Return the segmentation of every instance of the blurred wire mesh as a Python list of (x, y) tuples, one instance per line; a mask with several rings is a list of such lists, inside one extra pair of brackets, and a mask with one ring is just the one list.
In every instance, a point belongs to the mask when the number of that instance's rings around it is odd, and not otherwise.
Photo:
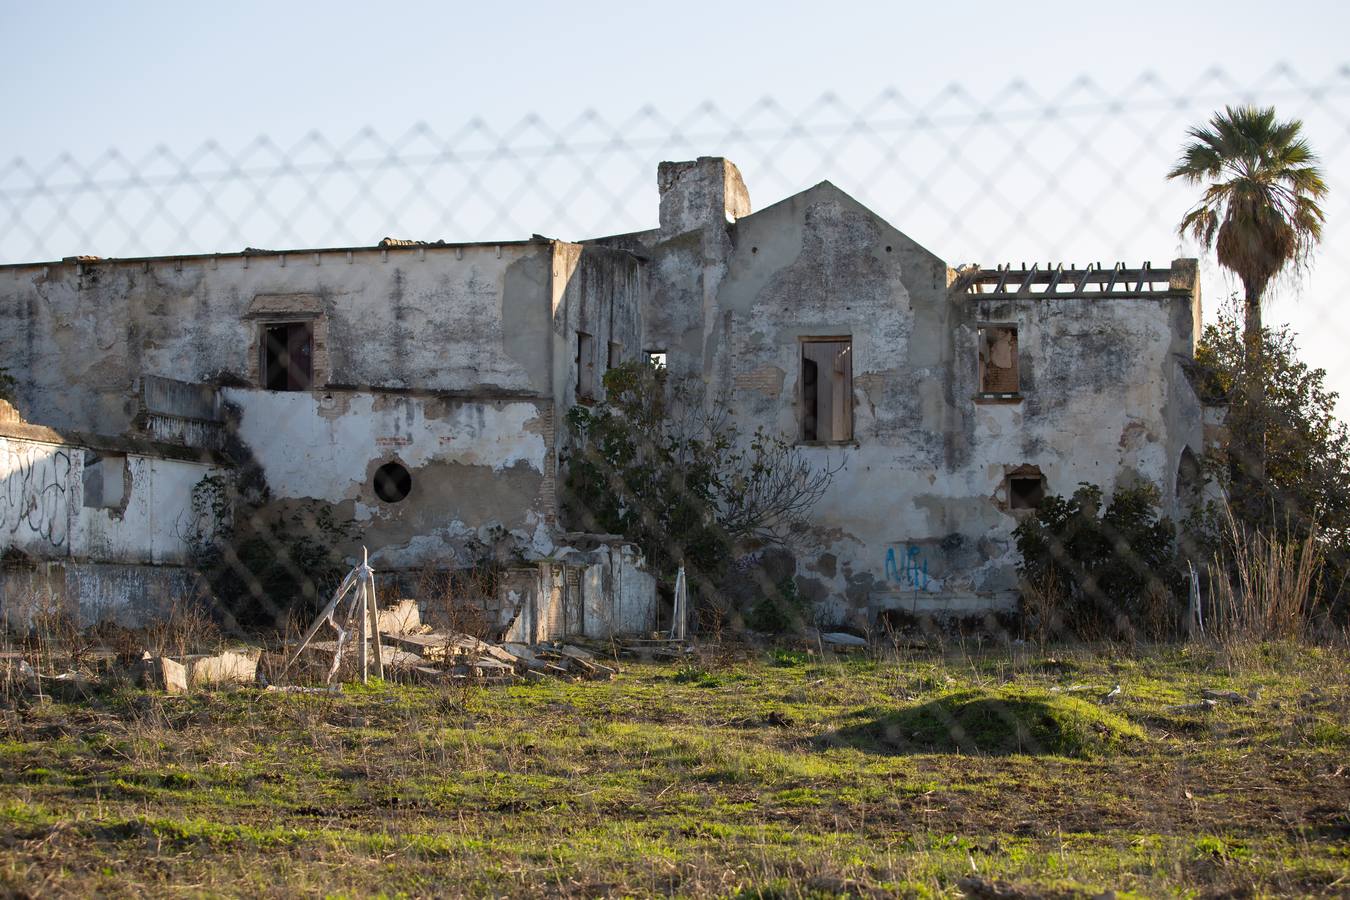
[[(246, 245), (287, 248), (371, 244), (386, 235), (461, 241), (518, 238), (535, 232), (571, 239), (651, 227), (656, 221), (655, 163), (663, 159), (723, 154), (741, 166), (757, 209), (822, 179), (830, 179), (951, 262), (1046, 259), (1133, 259), (1177, 249), (1173, 226), (1192, 198), (1186, 188), (1163, 180), (1188, 128), (1225, 103), (1275, 104), (1283, 117), (1300, 117), (1333, 180), (1327, 246), (1334, 249), (1348, 198), (1333, 187), (1350, 145), (1350, 65), (1312, 80), (1285, 66), (1246, 84), (1214, 68), (1192, 84), (1170, 84), (1144, 73), (1123, 90), (1109, 91), (1085, 76), (1049, 94), (1018, 80), (985, 97), (954, 84), (933, 92), (890, 88), (858, 104), (829, 93), (798, 109), (768, 97), (743, 110), (728, 110), (709, 100), (686, 113), (645, 107), (629, 115), (533, 113), (504, 128), (477, 117), (461, 125), (419, 123), (398, 136), (364, 130), (342, 141), (316, 131), (287, 146), (268, 139), (208, 141), (195, 148), (159, 147), (142, 156), (81, 148), (48, 162), (15, 157), (0, 167), (0, 262), (18, 262), (80, 254), (132, 256), (237, 250)], [(1324, 265), (1336, 287), (1346, 281), (1346, 260), (1329, 253)]]
[[(1350, 368), (1339, 348), (1350, 342), (1350, 329), (1327, 310), (1350, 289), (1350, 256), (1343, 251), (1350, 194), (1337, 188), (1350, 155), (1350, 64), (1318, 77), (1281, 65), (1252, 80), (1240, 80), (1215, 67), (1190, 83), (1172, 84), (1145, 72), (1123, 89), (1108, 89), (1085, 75), (1049, 93), (1018, 79), (983, 97), (955, 83), (937, 90), (889, 88), (860, 103), (829, 94), (798, 108), (768, 96), (746, 109), (729, 110), (710, 100), (684, 112), (645, 107), (630, 114), (535, 112), (504, 128), (477, 117), (460, 125), (419, 123), (396, 137), (365, 129), (342, 141), (315, 131), (287, 146), (270, 139), (208, 141), (191, 149), (160, 147), (140, 156), (80, 149), (46, 162), (17, 157), (0, 166), (0, 262), (22, 262), (76, 255), (122, 256), (368, 245), (387, 237), (458, 241), (521, 239), (535, 232), (569, 240), (654, 227), (656, 220), (655, 166), (661, 160), (720, 154), (740, 165), (756, 209), (828, 178), (953, 265), (969, 262), (1159, 263), (1197, 251), (1178, 240), (1174, 225), (1195, 199), (1193, 190), (1164, 178), (1190, 128), (1227, 103), (1275, 104), (1281, 117), (1300, 117), (1332, 186), (1324, 245), (1313, 270), (1297, 280), (1304, 303), (1284, 309), (1307, 343), (1311, 363), (1328, 367), (1333, 389), (1350, 379)], [(1236, 286), (1212, 266), (1206, 267), (1207, 308)]]

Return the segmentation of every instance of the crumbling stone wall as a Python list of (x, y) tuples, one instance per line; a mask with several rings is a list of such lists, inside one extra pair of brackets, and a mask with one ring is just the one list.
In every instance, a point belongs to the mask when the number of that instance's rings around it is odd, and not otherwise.
[[(1200, 304), (1194, 272), (1166, 296), (973, 298), (955, 287), (956, 271), (827, 181), (756, 213), (713, 161), (699, 160), (662, 176), (662, 228), (607, 240), (612, 246), (642, 246), (653, 259), (645, 325), (649, 340), (666, 342), (672, 374), (702, 387), (708, 404), (726, 404), (747, 433), (762, 424), (791, 439), (803, 439), (803, 341), (846, 341), (851, 362), (851, 432), (845, 440), (804, 441), (801, 452), (839, 471), (796, 546), (798, 588), (823, 622), (867, 625), (888, 609), (957, 616), (1010, 607), (1016, 600), (1014, 529), (1023, 514), (1009, 490), (1014, 478), (1044, 477), (1039, 489), (1069, 494), (1081, 480), (1112, 488), (1145, 479), (1156, 484), (1171, 505), (1181, 456), (1202, 446), (1200, 407), (1181, 368), (1193, 353)], [(979, 383), (979, 334), (990, 323), (1015, 328), (1016, 388)]]

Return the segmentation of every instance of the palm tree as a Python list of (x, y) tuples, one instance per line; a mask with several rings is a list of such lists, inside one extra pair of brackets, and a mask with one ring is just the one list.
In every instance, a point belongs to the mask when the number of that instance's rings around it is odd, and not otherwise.
[[(1264, 401), (1264, 375), (1261, 304), (1271, 282), (1287, 267), (1303, 265), (1321, 239), (1324, 214), (1317, 201), (1328, 193), (1317, 158), (1302, 135), (1300, 120), (1277, 121), (1274, 108), (1230, 107), (1212, 117), (1206, 128), (1191, 128), (1180, 159), (1167, 177), (1206, 187), (1200, 201), (1183, 217), (1177, 232), (1191, 235), (1205, 250), (1215, 248), (1218, 262), (1241, 280), (1244, 290), (1244, 367), (1246, 371), (1246, 405), (1248, 414), (1257, 414)], [(1246, 451), (1248, 475), (1258, 478), (1263, 474), (1264, 455), (1259, 436)]]

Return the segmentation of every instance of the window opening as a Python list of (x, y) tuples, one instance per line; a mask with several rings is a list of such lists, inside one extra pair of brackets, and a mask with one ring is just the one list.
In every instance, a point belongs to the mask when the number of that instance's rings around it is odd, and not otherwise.
[(83, 507), (115, 509), (120, 507), (125, 499), (125, 479), (127, 468), (127, 459), (124, 454), (102, 453), (86, 449), (84, 456), (84, 466), (82, 475), (83, 497)]
[(667, 352), (664, 350), (650, 350), (645, 354), (650, 365), (654, 368), (661, 369), (665, 369), (667, 365)]
[(1204, 478), (1201, 464), (1189, 447), (1184, 447), (1179, 460), (1175, 489), (1176, 495), (1182, 506), (1188, 508), (1198, 503), (1201, 498), (1204, 485)]
[(809, 442), (831, 442), (850, 441), (852, 436), (851, 338), (803, 341), (802, 346), (801, 367), (802, 439)]
[(577, 331), (577, 350), (576, 361), (577, 377), (576, 392), (579, 399), (593, 399), (595, 392), (595, 360), (594, 337), (588, 333)]
[(397, 462), (390, 462), (380, 466), (374, 473), (373, 484), (374, 491), (378, 498), (387, 503), (397, 503), (403, 500), (409, 495), (411, 488), (411, 476), (408, 470), (401, 464)]
[(1046, 486), (1044, 476), (1039, 474), (1011, 475), (1008, 480), (1008, 488), (1009, 508), (1014, 509), (1036, 509), (1044, 498), (1046, 493)]
[(1019, 390), (1018, 355), (1018, 336), (1016, 326), (987, 326), (979, 329), (979, 348), (980, 392), (990, 394), (1016, 394)]
[(264, 342), (263, 383), (266, 390), (281, 391), (302, 391), (310, 389), (312, 381), (313, 331), (311, 322), (264, 324)]
[(623, 343), (610, 341), (608, 345), (607, 369), (614, 369), (621, 365), (623, 361)]

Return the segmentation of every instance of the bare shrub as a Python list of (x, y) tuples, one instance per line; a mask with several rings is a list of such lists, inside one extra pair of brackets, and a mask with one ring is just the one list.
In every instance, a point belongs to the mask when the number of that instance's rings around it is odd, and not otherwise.
[(1237, 521), (1228, 509), (1224, 551), (1217, 552), (1209, 580), (1211, 609), (1208, 625), (1210, 634), (1221, 643), (1248, 641), (1301, 640), (1309, 636), (1320, 593), (1321, 573), (1326, 555), (1315, 524), (1301, 540), (1277, 529), (1265, 533), (1252, 529)]
[(1030, 624), (1032, 631), (1030, 635), (1035, 642), (1042, 645), (1046, 644), (1063, 628), (1066, 604), (1070, 601), (1068, 594), (1064, 589), (1054, 568), (1047, 568), (1037, 576), (1022, 579), (1021, 590), (1025, 620)]
[(439, 569), (428, 566), (419, 575), (417, 590), (419, 601), (453, 633), (465, 634), (480, 638), (490, 638), (494, 629), (485, 610), (489, 602), (497, 595), (500, 579), (500, 568), (493, 563), (481, 562), (468, 568), (456, 569)]
[(156, 655), (178, 657), (216, 649), (221, 643), (220, 629), (200, 603), (175, 597), (170, 605), (168, 614), (153, 621), (144, 631), (145, 649)]
[(1170, 640), (1176, 637), (1181, 619), (1182, 609), (1176, 595), (1159, 581), (1151, 581), (1146, 586), (1140, 599), (1138, 617), (1138, 627), (1148, 639), (1154, 641)]

